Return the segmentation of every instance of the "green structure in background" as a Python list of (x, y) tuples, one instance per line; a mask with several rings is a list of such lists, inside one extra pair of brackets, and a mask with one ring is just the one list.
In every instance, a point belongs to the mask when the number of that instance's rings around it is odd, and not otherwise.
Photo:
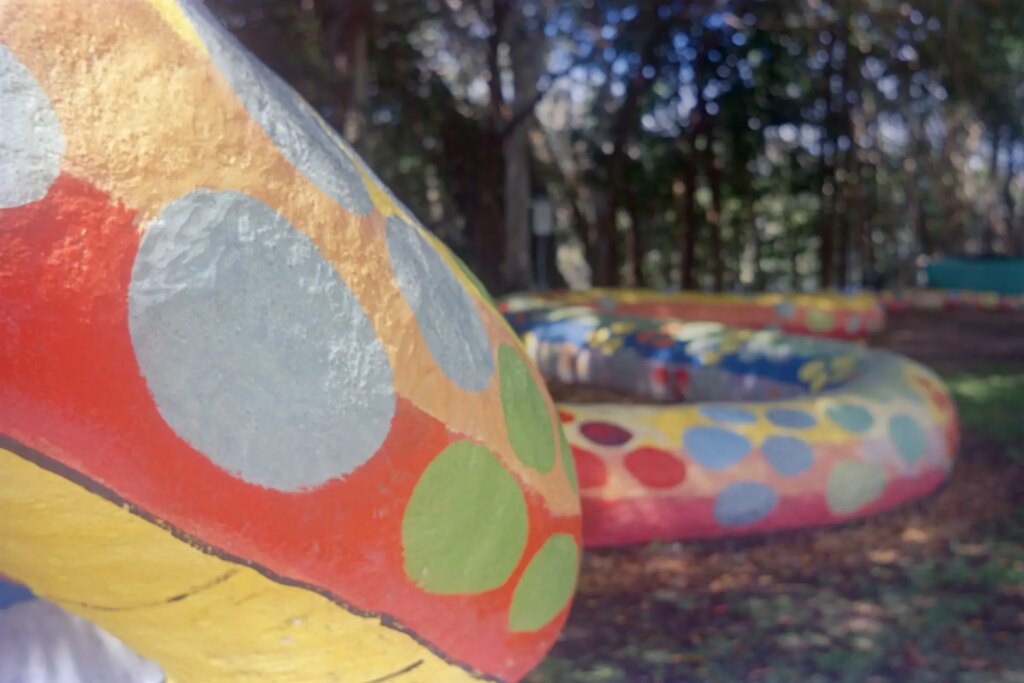
[(942, 260), (928, 266), (926, 270), (929, 288), (970, 291), (993, 292), (1002, 295), (1024, 294), (1024, 258), (1001, 258), (997, 257), (977, 258), (956, 257)]

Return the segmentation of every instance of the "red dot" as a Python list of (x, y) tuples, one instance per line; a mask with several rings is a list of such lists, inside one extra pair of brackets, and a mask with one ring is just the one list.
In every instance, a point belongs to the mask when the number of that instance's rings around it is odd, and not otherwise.
[(600, 457), (586, 450), (574, 447), (572, 450), (576, 466), (578, 480), (580, 487), (584, 489), (603, 486), (606, 482), (608, 477), (607, 467)]
[(686, 477), (686, 467), (684, 463), (670, 453), (655, 448), (645, 447), (630, 452), (625, 459), (625, 466), (635, 478), (645, 485), (654, 488), (671, 488), (683, 482)]
[(618, 426), (608, 422), (598, 421), (584, 423), (580, 428), (581, 433), (588, 439), (598, 444), (606, 446), (616, 446), (621, 445), (629, 441), (632, 436), (628, 431)]
[(568, 423), (573, 421), (574, 417), (573, 415), (565, 411), (559, 410), (558, 413), (560, 419), (562, 423)]
[(652, 379), (656, 384), (664, 385), (668, 383), (669, 374), (667, 369), (663, 367), (654, 367), (651, 372)]

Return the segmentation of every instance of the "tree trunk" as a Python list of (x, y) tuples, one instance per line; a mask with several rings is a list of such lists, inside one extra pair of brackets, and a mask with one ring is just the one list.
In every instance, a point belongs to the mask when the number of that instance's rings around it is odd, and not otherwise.
[(358, 145), (365, 130), (368, 111), (369, 79), (369, 37), (373, 11), (372, 0), (328, 0), (315, 6), (319, 20), (324, 28), (324, 40), (331, 62), (339, 80), (338, 106), (342, 118), (334, 121), (340, 128), (345, 138), (353, 145)]
[(713, 125), (709, 123), (707, 140), (702, 156), (706, 177), (708, 181), (712, 200), (711, 207), (706, 213), (706, 220), (709, 229), (710, 247), (712, 252), (714, 289), (717, 293), (724, 290), (724, 256), (722, 252), (722, 188), (721, 173), (717, 166), (713, 146), (712, 136), (714, 131)]
[[(834, 48), (830, 47), (822, 78), (822, 96), (827, 105), (822, 126), (820, 161), (819, 257), (819, 285), (822, 290), (831, 288), (834, 282), (835, 230), (835, 203), (838, 190), (836, 183), (836, 158), (838, 151), (836, 143), (839, 136), (836, 123), (836, 115), (831, 87), (832, 76), (836, 74)], [(833, 38), (828, 44), (834, 47), (837, 30), (833, 25), (829, 30)], [(831, 157), (828, 151), (829, 144), (832, 148)]]
[(1008, 239), (1007, 246), (1011, 255), (1016, 255), (1020, 253), (1020, 233), (1017, 215), (1016, 201), (1013, 195), (1012, 189), (1015, 178), (1016, 166), (1013, 153), (1015, 144), (1012, 134), (1006, 134), (1005, 143), (1007, 163), (1006, 173), (1002, 184), (1002, 199), (1004, 206), (1004, 214), (1006, 218)]
[(696, 201), (697, 173), (693, 160), (688, 158), (683, 161), (682, 173), (674, 188), (679, 188), (676, 192), (677, 200), (677, 227), (680, 243), (681, 262), (680, 267), (680, 285), (683, 290), (697, 290), (695, 260), (697, 239), (699, 234), (699, 217)]
[(505, 241), (502, 199), (500, 195), (502, 187), (503, 147), (499, 131), (488, 128), (485, 132), (480, 164), (476, 174), (478, 193), (475, 215), (466, 215), (467, 225), (470, 231), (479, 275), (492, 294), (500, 296), (511, 291), (502, 274)]
[(833, 224), (834, 214), (832, 209), (835, 190), (835, 177), (833, 165), (826, 158), (823, 145), (821, 161), (819, 230), (820, 243), (819, 248), (819, 285), (821, 289), (829, 289), (833, 286), (834, 244), (835, 233)]
[(544, 36), (542, 32), (528, 32), (520, 17), (510, 41), (511, 67), (515, 92), (512, 109), (516, 111), (526, 110), (532, 112), (507, 125), (512, 127), (504, 131), (505, 176), (504, 200), (505, 258), (503, 273), (506, 284), (511, 290), (524, 290), (531, 286), (532, 261), (530, 215), (531, 199), (531, 159), (530, 126), (533, 120), (532, 109), (537, 93), (537, 83), (545, 64)]
[(635, 192), (627, 191), (625, 197), (625, 202), (629, 217), (629, 239), (627, 243), (627, 261), (628, 267), (626, 285), (633, 287), (645, 287), (645, 279), (643, 271), (643, 264), (645, 253), (641, 223), (641, 213), (637, 204)]

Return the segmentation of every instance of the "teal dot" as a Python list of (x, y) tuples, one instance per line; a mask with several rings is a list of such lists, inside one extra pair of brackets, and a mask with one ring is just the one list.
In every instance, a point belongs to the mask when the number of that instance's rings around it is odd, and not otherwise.
[(790, 320), (796, 316), (797, 310), (795, 306), (791, 303), (782, 303), (777, 305), (775, 310), (782, 320)]
[(752, 524), (765, 518), (776, 506), (778, 499), (776, 492), (768, 485), (757, 482), (740, 482), (731, 485), (722, 491), (716, 499), (714, 506), (714, 514), (717, 521), (724, 526), (739, 526)]
[(762, 443), (762, 451), (771, 466), (778, 472), (786, 476), (796, 475), (810, 468), (813, 462), (813, 450), (803, 441), (794, 437), (782, 436), (770, 436)]
[(728, 468), (743, 459), (751, 451), (751, 445), (748, 439), (743, 436), (722, 428), (710, 426), (695, 426), (687, 430), (683, 438), (684, 448), (701, 465), (712, 470), (719, 470)]
[(757, 421), (756, 415), (750, 411), (740, 408), (729, 406), (722, 406), (708, 405), (700, 408), (700, 413), (707, 418), (719, 422), (741, 424), (751, 424)]
[(905, 461), (909, 463), (914, 463), (923, 455), (927, 447), (927, 441), (923, 431), (915, 419), (906, 415), (896, 415), (889, 421), (889, 434), (890, 438)]
[(826, 492), (827, 504), (834, 515), (845, 515), (854, 513), (878, 498), (884, 491), (888, 483), (888, 477), (884, 469), (877, 465), (855, 460), (845, 460), (836, 464), (829, 475)]
[(862, 434), (870, 430), (874, 423), (874, 419), (869, 411), (863, 407), (851, 404), (837, 404), (829, 407), (826, 411), (827, 416), (844, 430), (857, 434)]
[(825, 333), (830, 332), (835, 329), (836, 323), (833, 315), (829, 312), (816, 309), (811, 309), (806, 315), (806, 326), (810, 331), (818, 333)]
[(816, 419), (808, 413), (803, 411), (792, 409), (777, 408), (766, 411), (767, 418), (775, 425), (786, 428), (801, 429), (813, 427), (816, 423)]

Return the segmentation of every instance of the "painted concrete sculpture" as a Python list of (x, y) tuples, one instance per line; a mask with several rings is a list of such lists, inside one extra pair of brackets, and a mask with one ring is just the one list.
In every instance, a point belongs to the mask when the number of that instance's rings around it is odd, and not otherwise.
[(0, 572), (101, 626), (162, 666), (174, 681), (517, 680), (539, 660), (561, 629), (574, 588), (579, 550), (579, 507), (572, 462), (550, 400), (513, 334), (459, 266), (293, 91), (249, 55), (197, 4), (167, 0), (0, 0), (0, 560)]
[(946, 388), (931, 371), (903, 357), (842, 342), (731, 328), (715, 323), (664, 322), (597, 313), (585, 308), (554, 307), (509, 314), (509, 319), (546, 377), (570, 384), (604, 387), (645, 399), (647, 404), (559, 404), (561, 415), (576, 461), (583, 508), (584, 543), (594, 547), (647, 541), (736, 535), (837, 523), (875, 513), (923, 495), (939, 486), (950, 472), (958, 441), (958, 419)]
[(845, 339), (858, 339), (883, 329), (886, 311), (875, 296), (870, 294), (845, 295), (841, 294), (708, 294), (693, 292), (661, 293), (649, 290), (627, 290), (595, 289), (583, 292), (563, 291), (510, 295), (499, 302), (499, 308), (506, 313), (547, 305), (583, 306), (600, 312), (647, 318), (712, 321), (748, 329), (776, 329), (787, 333)]
[(1014, 311), (1024, 310), (1024, 295), (1002, 294), (995, 292), (966, 291), (935, 289), (914, 289), (898, 292), (883, 292), (881, 299), (887, 311), (894, 313), (910, 310), (955, 310), (960, 309)]

